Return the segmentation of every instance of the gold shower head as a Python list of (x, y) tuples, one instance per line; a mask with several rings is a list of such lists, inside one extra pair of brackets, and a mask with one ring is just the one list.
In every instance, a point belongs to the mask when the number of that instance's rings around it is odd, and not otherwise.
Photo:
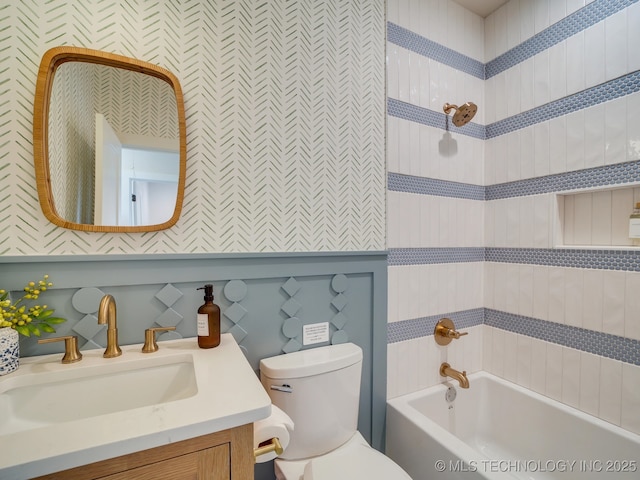
[(477, 105), (472, 102), (468, 102), (463, 105), (459, 107), (453, 104), (445, 103), (443, 107), (445, 114), (449, 114), (452, 109), (456, 110), (453, 116), (453, 123), (458, 127), (465, 125), (470, 122), (477, 112)]

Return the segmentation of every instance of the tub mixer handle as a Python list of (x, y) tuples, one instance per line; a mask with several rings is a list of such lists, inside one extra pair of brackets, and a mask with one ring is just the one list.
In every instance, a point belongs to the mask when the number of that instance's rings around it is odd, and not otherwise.
[(434, 336), (436, 343), (443, 346), (448, 345), (454, 338), (458, 340), (461, 336), (468, 335), (468, 332), (460, 332), (455, 329), (454, 323), (451, 319), (447, 318), (443, 318), (438, 321), (435, 327), (434, 332)]

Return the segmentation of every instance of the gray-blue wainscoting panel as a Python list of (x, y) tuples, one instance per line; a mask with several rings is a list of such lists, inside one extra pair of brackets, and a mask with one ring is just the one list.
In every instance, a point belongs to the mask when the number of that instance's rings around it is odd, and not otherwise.
[[(56, 314), (67, 319), (52, 336), (77, 335), (82, 349), (104, 348), (106, 341), (105, 327), (97, 325), (98, 302), (103, 294), (113, 294), (117, 303), (119, 340), (122, 345), (143, 343), (145, 329), (155, 326), (175, 326), (177, 330), (160, 336), (158, 340), (196, 336), (196, 315), (198, 307), (203, 304), (203, 291), (196, 289), (207, 283), (214, 284), (215, 303), (221, 307), (221, 331), (233, 334), (256, 373), (261, 358), (329, 344), (303, 346), (302, 325), (324, 322), (330, 322), (330, 337), (333, 342), (351, 341), (362, 347), (364, 354), (359, 429), (375, 448), (382, 448), (386, 398), (387, 252), (340, 253), (133, 255), (23, 257), (0, 257), (0, 288), (11, 291), (14, 299), (29, 281), (36, 281), (47, 273), (54, 284), (38, 301), (56, 309)], [(21, 342), (21, 357), (62, 351), (61, 344), (38, 345), (35, 338), (23, 338)]]

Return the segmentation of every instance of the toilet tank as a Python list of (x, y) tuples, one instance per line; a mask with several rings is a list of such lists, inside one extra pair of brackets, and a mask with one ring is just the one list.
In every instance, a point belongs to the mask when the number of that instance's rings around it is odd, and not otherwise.
[(260, 363), (261, 382), (271, 398), (272, 402), (290, 416), (294, 423), (294, 430), (291, 435), (289, 446), (279, 458), (290, 460), (302, 459), (324, 454), (342, 445), (353, 436), (357, 429), (362, 360), (362, 349), (353, 343), (345, 343), (310, 349), (263, 359)]

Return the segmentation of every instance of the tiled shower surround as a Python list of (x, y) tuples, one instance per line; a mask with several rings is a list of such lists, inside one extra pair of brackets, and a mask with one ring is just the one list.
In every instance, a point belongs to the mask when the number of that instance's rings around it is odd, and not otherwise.
[[(389, 257), (388, 396), (393, 397), (440, 382), (438, 367), (443, 360), (460, 370), (485, 370), (640, 434), (640, 249), (633, 249), (621, 226), (640, 197), (640, 13), (638, 0), (511, 0), (484, 20), (450, 0), (389, 0), (387, 29), (388, 121), (388, 235)], [(434, 324), (445, 315), (470, 334), (441, 348), (433, 340)], [(470, 100), (480, 107), (472, 123), (457, 129), (442, 111), (445, 102), (461, 105)]]

